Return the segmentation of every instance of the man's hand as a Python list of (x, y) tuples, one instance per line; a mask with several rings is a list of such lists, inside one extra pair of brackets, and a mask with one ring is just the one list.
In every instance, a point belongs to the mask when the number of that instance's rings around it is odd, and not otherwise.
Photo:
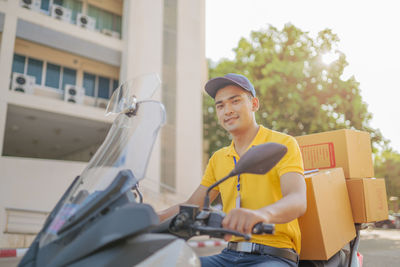
[[(233, 230), (245, 234), (251, 234), (252, 229), (254, 225), (260, 222), (269, 223), (267, 215), (262, 213), (257, 210), (253, 210), (242, 208), (235, 208), (228, 213), (222, 222), (222, 226), (227, 229)], [(231, 235), (225, 235), (223, 240), (228, 241), (231, 237)]]
[[(223, 227), (228, 229), (237, 231), (246, 234), (250, 234), (252, 229), (256, 223), (261, 222), (265, 223), (280, 224), (287, 223), (303, 215), (306, 210), (307, 205), (306, 196), (306, 187), (303, 175), (294, 172), (290, 172), (282, 175), (280, 179), (281, 188), (283, 197), (281, 199), (274, 203), (256, 210), (251, 210), (243, 208), (232, 209), (224, 219), (222, 223)], [(231, 235), (225, 235), (224, 239), (227, 241), (231, 238)]]
[[(186, 204), (197, 205), (200, 207), (202, 207), (204, 200), (204, 198), (208, 189), (209, 188), (202, 185), (199, 185), (197, 189), (195, 191), (187, 201), (180, 204)], [(157, 212), (158, 215), (161, 222), (175, 215), (179, 212), (179, 204), (176, 205), (171, 207), (167, 209)], [(218, 196), (219, 192), (215, 190), (211, 190), (209, 194), (210, 198), (210, 203)]]

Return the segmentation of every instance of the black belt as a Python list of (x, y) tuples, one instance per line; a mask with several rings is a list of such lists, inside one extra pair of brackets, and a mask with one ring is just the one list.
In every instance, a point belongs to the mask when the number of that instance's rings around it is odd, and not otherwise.
[(286, 248), (278, 248), (260, 244), (248, 242), (229, 242), (227, 247), (228, 249), (233, 251), (251, 253), (249, 254), (269, 255), (284, 258), (293, 262), (298, 263), (299, 259), (299, 256), (294, 250)]

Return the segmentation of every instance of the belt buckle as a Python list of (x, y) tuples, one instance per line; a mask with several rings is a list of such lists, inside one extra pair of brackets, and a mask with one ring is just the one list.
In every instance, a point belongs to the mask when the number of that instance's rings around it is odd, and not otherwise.
[(250, 253), (253, 251), (253, 243), (249, 242), (239, 242), (237, 245), (237, 246), (236, 250), (239, 251), (243, 252)]

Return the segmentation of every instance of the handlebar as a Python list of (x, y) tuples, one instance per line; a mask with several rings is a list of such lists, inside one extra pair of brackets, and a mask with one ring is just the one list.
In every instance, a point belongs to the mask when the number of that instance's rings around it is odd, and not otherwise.
[(236, 231), (223, 228), (218, 228), (203, 226), (194, 226), (193, 229), (197, 231), (200, 231), (214, 237), (221, 237), (221, 235), (229, 234), (243, 237), (246, 241), (250, 240), (251, 236), (246, 234), (242, 234), (242, 233)]
[[(246, 240), (250, 240), (251, 235), (244, 234), (233, 230), (226, 229), (222, 227), (222, 221), (225, 217), (225, 213), (218, 211), (199, 211), (198, 207), (186, 205), (180, 207), (180, 213), (171, 220), (169, 226), (169, 231), (173, 234), (185, 239), (188, 239), (193, 236), (198, 235), (207, 235), (211, 237), (222, 238), (227, 234), (243, 237)], [(253, 234), (274, 234), (275, 230), (275, 224), (260, 223), (255, 224), (251, 232)]]
[[(225, 234), (229, 234), (242, 237), (247, 241), (251, 239), (251, 235), (241, 233), (236, 231), (223, 228), (219, 228), (204, 226), (200, 226), (194, 225), (193, 228), (196, 231), (200, 231), (204, 233), (208, 233), (209, 235), (218, 234), (216, 235)], [(261, 223), (262, 222), (255, 224), (252, 230), (252, 234), (274, 234), (275, 230), (275, 225), (273, 224), (269, 224)]]

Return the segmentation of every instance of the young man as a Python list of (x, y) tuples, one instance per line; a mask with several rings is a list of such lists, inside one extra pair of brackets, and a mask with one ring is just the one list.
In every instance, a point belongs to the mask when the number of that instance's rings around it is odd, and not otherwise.
[[(220, 254), (201, 258), (202, 266), (292, 266), (297, 266), (301, 242), (300, 228), (296, 219), (306, 211), (306, 188), (303, 173), (303, 164), (300, 151), (296, 141), (293, 137), (271, 130), (257, 124), (254, 113), (259, 109), (259, 104), (254, 87), (248, 79), (242, 75), (230, 73), (222, 77), (212, 79), (206, 84), (205, 89), (208, 94), (215, 99), (215, 104), (218, 120), (222, 127), (230, 133), (233, 139), (231, 145), (223, 148), (214, 153), (210, 159), (200, 185), (186, 203), (201, 206), (207, 189), (213, 183), (222, 178), (233, 169), (235, 164), (246, 151), (252, 146), (268, 142), (274, 142), (283, 144), (288, 148), (288, 152), (276, 166), (265, 175), (244, 174), (228, 180), (212, 190), (210, 194), (211, 202), (220, 193), (224, 211), (227, 215), (223, 221), (223, 227), (243, 233), (250, 234), (254, 225), (259, 222), (276, 224), (276, 230), (274, 235), (252, 235), (250, 242), (234, 236), (225, 236), (225, 240), (230, 241), (227, 247)], [(178, 213), (179, 206), (177, 205), (159, 213), (161, 221)]]

